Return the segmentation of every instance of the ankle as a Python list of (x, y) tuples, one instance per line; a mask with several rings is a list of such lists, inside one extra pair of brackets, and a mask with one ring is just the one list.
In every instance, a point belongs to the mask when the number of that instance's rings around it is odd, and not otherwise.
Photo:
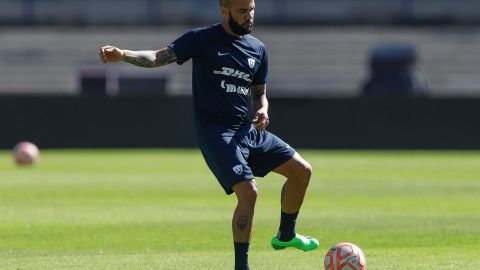
[(277, 237), (280, 241), (285, 242), (292, 240), (295, 236), (296, 232), (295, 231), (296, 220), (298, 215), (298, 211), (297, 213), (289, 214), (282, 211), (281, 214), (281, 220), (279, 230), (277, 236)]
[(249, 270), (248, 259), (248, 254), (250, 242), (234, 242), (235, 256), (235, 270)]

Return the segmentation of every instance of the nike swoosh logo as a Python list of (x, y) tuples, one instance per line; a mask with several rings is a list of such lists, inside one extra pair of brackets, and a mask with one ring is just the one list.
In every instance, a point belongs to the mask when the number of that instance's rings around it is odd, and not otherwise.
[(229, 55), (229, 53), (224, 53), (218, 52), (218, 56), (222, 56)]

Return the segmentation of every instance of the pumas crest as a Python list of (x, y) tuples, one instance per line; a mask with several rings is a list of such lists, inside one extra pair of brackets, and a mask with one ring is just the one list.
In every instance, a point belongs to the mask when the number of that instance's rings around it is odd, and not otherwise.
[(243, 166), (242, 165), (238, 165), (236, 166), (235, 166), (232, 168), (234, 172), (238, 175), (242, 174), (243, 170)]
[(251, 58), (248, 58), (248, 63), (250, 67), (250, 68), (254, 68), (256, 62), (255, 59)]

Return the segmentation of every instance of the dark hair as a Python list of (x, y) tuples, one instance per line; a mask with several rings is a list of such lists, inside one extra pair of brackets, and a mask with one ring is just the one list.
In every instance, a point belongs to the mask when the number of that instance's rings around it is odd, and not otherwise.
[(231, 0), (219, 0), (219, 4), (222, 6), (227, 6), (228, 8), (231, 4)]

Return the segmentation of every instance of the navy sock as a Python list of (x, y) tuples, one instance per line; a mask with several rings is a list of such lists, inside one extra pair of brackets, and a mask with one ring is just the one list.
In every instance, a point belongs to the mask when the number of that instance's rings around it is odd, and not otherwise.
[(291, 214), (285, 213), (282, 210), (281, 214), (281, 218), (279, 230), (277, 236), (277, 237), (280, 241), (285, 242), (289, 241), (294, 238), (295, 234), (296, 234), (295, 230), (296, 220), (299, 213), (299, 212)]
[(234, 242), (235, 256), (235, 270), (250, 270), (248, 263), (248, 255), (249, 247), (250, 243), (248, 243)]

